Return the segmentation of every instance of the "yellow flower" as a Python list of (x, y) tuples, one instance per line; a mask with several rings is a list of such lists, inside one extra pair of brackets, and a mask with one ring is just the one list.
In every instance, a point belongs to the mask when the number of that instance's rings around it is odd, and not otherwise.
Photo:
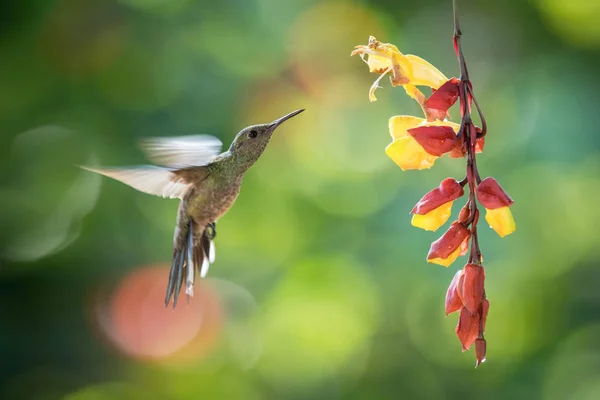
[(502, 207), (494, 209), (486, 209), (486, 220), (492, 229), (496, 231), (501, 237), (503, 237), (512, 233), (515, 231), (516, 227), (514, 219), (509, 207), (505, 206), (506, 207)]
[(434, 209), (427, 213), (422, 215), (418, 214), (414, 214), (411, 221), (411, 225), (430, 231), (435, 231), (444, 224), (450, 218), (453, 201), (450, 201)]
[(408, 134), (408, 130), (422, 126), (450, 126), (456, 133), (460, 125), (446, 121), (428, 121), (422, 118), (411, 116), (395, 116), (389, 119), (389, 128), (393, 141), (385, 150), (386, 154), (403, 170), (417, 169), (418, 170), (431, 168), (438, 157), (427, 153), (424, 149), (412, 136)]
[(369, 97), (370, 101), (377, 101), (374, 92), (378, 87), (380, 80), (387, 74), (392, 73), (391, 82), (393, 86), (403, 86), (407, 94), (417, 101), (421, 105), (426, 116), (428, 113), (423, 106), (426, 99), (423, 93), (415, 86), (426, 86), (437, 89), (445, 83), (449, 79), (430, 63), (415, 55), (405, 55), (400, 52), (397, 47), (391, 44), (379, 42), (375, 37), (370, 36), (368, 45), (357, 45), (351, 55), (360, 55), (365, 62), (369, 65), (370, 72), (381, 74), (371, 87), (369, 93)]

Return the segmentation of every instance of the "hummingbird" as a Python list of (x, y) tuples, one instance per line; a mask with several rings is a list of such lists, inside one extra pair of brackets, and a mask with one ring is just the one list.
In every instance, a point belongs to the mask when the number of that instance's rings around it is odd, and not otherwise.
[(267, 146), (274, 131), (285, 121), (301, 113), (305, 109), (298, 109), (270, 123), (249, 126), (241, 130), (235, 137), (227, 151), (221, 153), (222, 142), (214, 136), (204, 135), (147, 138), (140, 141), (140, 147), (154, 164), (134, 167), (102, 168), (82, 166), (86, 170), (112, 178), (142, 192), (167, 198), (180, 198), (174, 235), (172, 261), (165, 298), (165, 307), (168, 307), (172, 297), (174, 309), (185, 277), (186, 293), (188, 300), (192, 297), (196, 271), (198, 268), (201, 279), (207, 275), (209, 267), (215, 260), (215, 251), (216, 223), (233, 205), (239, 194), (245, 173), (260, 158)]

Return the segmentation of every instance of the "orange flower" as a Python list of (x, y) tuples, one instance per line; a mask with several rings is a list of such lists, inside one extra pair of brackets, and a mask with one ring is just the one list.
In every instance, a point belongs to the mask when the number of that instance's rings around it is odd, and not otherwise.
[(435, 121), (431, 122), (424, 119), (412, 116), (395, 116), (389, 119), (389, 130), (393, 140), (391, 144), (386, 147), (385, 152), (402, 170), (407, 170), (416, 169), (418, 170), (431, 168), (436, 160), (441, 154), (437, 155), (429, 153), (419, 142), (415, 136), (419, 137), (418, 130), (416, 135), (409, 132), (416, 128), (431, 127), (450, 127), (455, 134), (458, 130), (460, 125), (446, 121)]
[(455, 261), (460, 256), (466, 254), (468, 247), (468, 241), (470, 237), (470, 231), (462, 223), (454, 222), (446, 232), (436, 241), (432, 243), (427, 258), (428, 262), (442, 265), (447, 267)]
[(412, 225), (426, 230), (435, 231), (449, 219), (453, 202), (464, 194), (463, 188), (454, 178), (447, 178), (440, 183), (439, 187), (432, 190), (425, 195), (421, 199), (416, 205), (411, 212), (413, 216), (411, 221)]
[(357, 45), (350, 55), (360, 55), (368, 65), (371, 73), (381, 74), (371, 87), (369, 93), (369, 97), (370, 101), (377, 101), (374, 93), (383, 77), (388, 74), (392, 74), (391, 80), (392, 86), (403, 86), (408, 95), (417, 101), (421, 106), (425, 114), (430, 121), (436, 119), (434, 115), (429, 113), (425, 105), (426, 99), (423, 93), (415, 86), (426, 86), (436, 89), (440, 88), (448, 79), (436, 68), (428, 62), (417, 56), (413, 55), (405, 55), (401, 53), (395, 45), (380, 42), (374, 37), (370, 35), (368, 45)]
[(515, 221), (509, 208), (514, 202), (510, 197), (500, 186), (494, 178), (487, 177), (478, 186), (476, 190), (476, 194), (479, 201), (486, 209), (486, 220), (492, 229), (493, 229), (502, 237), (512, 233), (516, 228)]

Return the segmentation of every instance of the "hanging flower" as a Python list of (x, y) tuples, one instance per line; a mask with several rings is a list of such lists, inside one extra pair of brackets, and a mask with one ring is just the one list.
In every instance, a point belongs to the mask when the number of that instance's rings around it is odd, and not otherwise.
[(411, 221), (412, 225), (426, 230), (435, 231), (449, 219), (453, 202), (464, 194), (463, 188), (458, 181), (452, 178), (447, 178), (442, 181), (439, 186), (429, 192), (419, 200), (411, 212), (413, 216)]
[(488, 177), (481, 181), (476, 190), (477, 198), (482, 205), (486, 208), (486, 220), (492, 229), (493, 229), (502, 237), (512, 233), (516, 230), (515, 222), (509, 207), (515, 202), (510, 197), (500, 186), (494, 178)]
[[(476, 367), (485, 361), (487, 343), (484, 337), (485, 326), (489, 305), (484, 286), (485, 271), (482, 265), (483, 258), (478, 239), (479, 203), (486, 209), (486, 221), (502, 237), (515, 231), (515, 223), (509, 207), (514, 203), (493, 178), (480, 179), (476, 157), (484, 149), (487, 126), (485, 118), (475, 96), (461, 45), (461, 30), (456, 16), (455, 21), (453, 42), (460, 69), (460, 78), (447, 78), (438, 70), (426, 61), (416, 56), (402, 54), (395, 45), (379, 42), (371, 35), (368, 45), (356, 46), (351, 55), (358, 54), (369, 66), (370, 72), (380, 74), (369, 90), (369, 101), (377, 100), (374, 93), (383, 77), (390, 74), (392, 86), (402, 86), (408, 95), (417, 101), (422, 108), (425, 118), (400, 115), (392, 117), (389, 121), (389, 130), (393, 140), (385, 149), (386, 154), (403, 170), (426, 169), (433, 166), (436, 159), (446, 154), (451, 158), (466, 158), (466, 176), (460, 182), (452, 178), (444, 179), (439, 186), (425, 194), (412, 210), (412, 225), (427, 230), (435, 231), (450, 219), (453, 203), (468, 189), (468, 199), (460, 211), (458, 218), (440, 238), (431, 244), (427, 258), (428, 262), (448, 266), (460, 256), (470, 251), (468, 264), (455, 274), (447, 290), (445, 301), (445, 315), (458, 311), (460, 315), (455, 331), (465, 351), (475, 343)], [(450, 117), (449, 110), (458, 100), (460, 107), (461, 123), (457, 124), (447, 121)], [(427, 99), (417, 86), (431, 87), (432, 95)], [(473, 116), (476, 110), (482, 127), (475, 126)]]

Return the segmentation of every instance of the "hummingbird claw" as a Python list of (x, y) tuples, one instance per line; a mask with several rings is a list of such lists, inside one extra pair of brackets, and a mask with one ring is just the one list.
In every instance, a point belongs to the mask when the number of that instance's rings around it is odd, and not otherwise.
[(216, 223), (214, 222), (209, 224), (208, 224), (206, 228), (206, 233), (209, 239), (209, 240), (213, 240), (216, 236)]

